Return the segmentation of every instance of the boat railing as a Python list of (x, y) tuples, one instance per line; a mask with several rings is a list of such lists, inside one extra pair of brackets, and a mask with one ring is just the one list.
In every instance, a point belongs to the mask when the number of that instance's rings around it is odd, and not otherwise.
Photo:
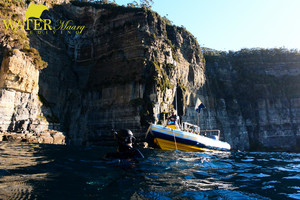
[[(214, 138), (219, 140), (220, 138), (220, 130), (200, 130), (199, 135), (202, 135), (207, 137)], [(218, 138), (215, 138), (216, 137)]]
[(181, 126), (181, 129), (184, 131), (188, 132), (192, 132), (197, 133), (195, 132), (200, 132), (200, 127), (196, 125), (186, 122), (183, 122)]
[(199, 126), (186, 122), (183, 122), (182, 125), (182, 130), (184, 131), (193, 133), (204, 136), (216, 139), (219, 139), (220, 137), (220, 130), (214, 129), (216, 130), (201, 130)]

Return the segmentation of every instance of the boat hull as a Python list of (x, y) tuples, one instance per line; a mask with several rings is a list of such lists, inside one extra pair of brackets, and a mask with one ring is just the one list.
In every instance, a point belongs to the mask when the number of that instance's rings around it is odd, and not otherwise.
[(163, 150), (170, 150), (193, 151), (206, 151), (217, 150), (228, 151), (230, 150), (230, 146), (228, 143), (217, 140), (203, 136), (192, 133), (186, 132), (179, 130), (173, 129), (166, 127), (158, 125), (151, 125), (151, 131), (154, 138), (154, 142)]

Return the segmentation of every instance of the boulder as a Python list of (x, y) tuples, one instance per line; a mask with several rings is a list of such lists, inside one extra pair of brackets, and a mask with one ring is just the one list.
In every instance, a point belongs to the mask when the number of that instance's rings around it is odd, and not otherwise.
[(53, 137), (48, 136), (50, 137), (44, 136), (39, 137), (41, 138), (41, 143), (49, 144), (53, 144)]
[(56, 144), (65, 144), (65, 137), (62, 132), (56, 132), (52, 134), (53, 139), (53, 143)]

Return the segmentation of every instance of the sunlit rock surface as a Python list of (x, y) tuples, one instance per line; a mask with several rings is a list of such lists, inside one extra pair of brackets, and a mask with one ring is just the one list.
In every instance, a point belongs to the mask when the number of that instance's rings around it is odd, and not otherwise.
[[(81, 34), (70, 31), (58, 31), (54, 33), (50, 31), (32, 32), (21, 35), (25, 42), (15, 40), (4, 30), (0, 31), (0, 58), (2, 62), (0, 72), (0, 132), (17, 132), (21, 134), (21, 140), (50, 143), (63, 143), (62, 131), (68, 143), (73, 144), (106, 143), (112, 140), (111, 129), (129, 128), (138, 136), (143, 137), (150, 123), (161, 123), (168, 112), (175, 108), (183, 120), (196, 124), (198, 120), (202, 129), (220, 129), (224, 140), (230, 143), (234, 149), (247, 150), (296, 150), (299, 145), (299, 79), (299, 56), (290, 52), (276, 52), (271, 55), (262, 51), (259, 55), (244, 51), (213, 55), (205, 53), (205, 59), (196, 39), (185, 28), (173, 26), (168, 20), (161, 17), (156, 13), (145, 9), (75, 2), (71, 4), (66, 1), (60, 1), (55, 4), (46, 2), (49, 9), (42, 14), (41, 18), (50, 19), (55, 22), (72, 20), (74, 25), (86, 26)], [(26, 46), (26, 42), (33, 48), (37, 49), (40, 56), (49, 65), (44, 69), (40, 68), (22, 46)], [(197, 98), (200, 98), (206, 107), (198, 117), (194, 108)], [(17, 12), (25, 13), (27, 7), (23, 5)]]

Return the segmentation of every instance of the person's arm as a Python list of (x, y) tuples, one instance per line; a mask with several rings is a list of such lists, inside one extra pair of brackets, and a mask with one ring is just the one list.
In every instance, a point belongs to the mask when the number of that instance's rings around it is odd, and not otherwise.
[(164, 126), (166, 127), (167, 126), (170, 119), (170, 117), (167, 117), (167, 118), (166, 122)]

